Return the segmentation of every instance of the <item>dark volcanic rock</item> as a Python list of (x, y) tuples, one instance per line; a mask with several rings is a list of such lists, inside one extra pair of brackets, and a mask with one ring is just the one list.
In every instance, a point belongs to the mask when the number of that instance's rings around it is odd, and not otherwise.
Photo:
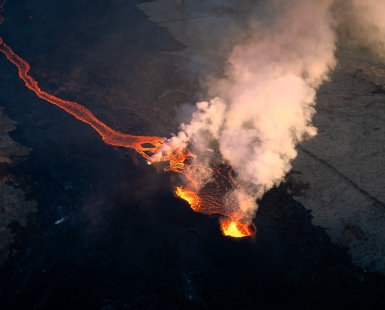
[[(130, 150), (116, 149), (104, 144), (96, 132), (56, 107), (38, 98), (23, 86), (13, 66), (0, 56), (2, 71), (0, 101), (10, 116), (20, 124), (10, 135), (15, 141), (34, 148), (28, 159), (17, 167), (35, 181), (34, 194), (38, 209), (33, 227), (23, 231), (25, 237), (18, 241), (18, 253), (8, 260), (0, 272), (0, 299), (1, 309), (218, 309), (373, 309), (383, 302), (385, 278), (354, 268), (344, 248), (332, 244), (324, 229), (312, 225), (310, 213), (290, 196), (283, 186), (269, 191), (260, 203), (259, 213), (255, 221), (258, 231), (256, 240), (224, 238), (219, 232), (218, 217), (194, 213), (187, 204), (172, 195), (173, 177), (157, 171)], [(1, 27), (3, 39), (21, 56), (31, 63), (33, 76), (57, 96), (77, 101), (89, 108), (103, 121), (115, 128), (127, 132), (166, 135), (177, 129), (175, 107), (184, 102), (194, 100), (191, 94), (198, 92), (198, 74), (190, 74), (188, 68), (194, 65), (179, 57), (160, 53), (184, 48), (167, 31), (151, 22), (136, 6), (136, 1), (88, 1), (71, 0), (64, 2), (40, 1), (7, 2), (4, 23)], [(349, 229), (348, 233), (355, 235), (355, 229)]]

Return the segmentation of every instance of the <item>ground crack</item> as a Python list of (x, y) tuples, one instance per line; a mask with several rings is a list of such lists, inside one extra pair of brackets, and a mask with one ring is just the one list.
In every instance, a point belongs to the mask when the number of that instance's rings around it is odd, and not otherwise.
[(323, 164), (333, 171), (342, 178), (354, 188), (358, 191), (368, 199), (372, 201), (375, 205), (385, 210), (385, 203), (379, 200), (371, 195), (366, 191), (358, 186), (356, 183), (351, 180), (346, 176), (340, 172), (326, 161), (320, 158), (314, 154), (309, 151), (298, 145), (297, 147), (305, 153), (314, 159)]

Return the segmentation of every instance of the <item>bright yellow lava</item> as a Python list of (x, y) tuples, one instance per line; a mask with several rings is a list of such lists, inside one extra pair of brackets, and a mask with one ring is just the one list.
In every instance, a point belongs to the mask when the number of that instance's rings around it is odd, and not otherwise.
[(221, 218), (220, 223), (221, 231), (224, 236), (227, 236), (236, 238), (240, 238), (255, 235), (255, 229), (253, 225), (251, 224), (244, 223), (225, 218)]
[(236, 222), (231, 221), (231, 222), (228, 226), (224, 227), (222, 225), (222, 231), (223, 235), (232, 237), (237, 238), (241, 238), (246, 236), (238, 229)]
[(201, 200), (198, 195), (194, 192), (183, 187), (183, 186), (179, 186), (175, 188), (175, 194), (179, 197), (187, 201), (190, 205), (193, 210), (196, 211), (201, 207)]

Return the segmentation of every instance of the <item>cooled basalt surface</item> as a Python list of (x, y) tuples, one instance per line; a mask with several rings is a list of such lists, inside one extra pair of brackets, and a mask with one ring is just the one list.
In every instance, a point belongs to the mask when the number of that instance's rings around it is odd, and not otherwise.
[[(318, 90), (316, 106), (317, 113), (312, 121), (318, 129), (318, 134), (315, 138), (303, 142), (298, 149), (298, 157), (293, 163), (292, 171), (287, 178), (290, 193), (308, 209), (312, 211), (313, 223), (324, 228), (335, 244), (348, 248), (354, 263), (362, 268), (385, 274), (385, 189), (385, 153), (384, 149), (385, 131), (383, 124), (385, 117), (385, 61), (369, 50), (354, 44), (347, 38), (340, 34), (336, 54), (338, 64), (329, 81)], [(169, 30), (177, 40), (186, 45), (186, 49), (172, 53), (191, 59), (206, 63), (215, 68), (222, 66), (234, 45), (242, 39), (242, 34), (251, 19), (258, 19), (260, 8), (267, 1), (221, 1), (157, 0), (138, 5), (152, 21)]]
[(29, 219), (36, 210), (36, 202), (30, 199), (26, 199), (29, 191), (28, 186), (19, 186), (25, 183), (26, 175), (19, 175), (15, 170), (15, 166), (27, 156), (31, 152), (30, 148), (21, 145), (10, 138), (9, 133), (16, 129), (17, 123), (13, 121), (3, 112), (3, 108), (0, 106), (0, 198), (0, 267), (2, 267), (6, 259), (11, 255), (15, 255), (18, 251), (12, 248), (16, 236), (21, 227), (25, 227)]
[[(19, 234), (9, 250), (15, 250), (0, 271), (0, 299), (2, 309), (268, 309), (306, 308), (311, 309), (375, 308), (383, 302), (385, 287), (383, 276), (355, 267), (344, 243), (333, 243), (330, 231), (314, 224), (317, 219), (305, 200), (302, 205), (288, 193), (289, 188), (297, 197), (318, 187), (305, 178), (312, 162), (323, 164), (304, 152), (301, 156), (310, 156), (303, 165), (295, 166), (291, 181), (268, 192), (262, 200), (255, 223), (258, 230), (256, 240), (223, 238), (218, 228), (218, 218), (194, 213), (185, 202), (173, 196), (171, 189), (179, 181), (161, 171), (157, 172), (132, 151), (106, 145), (95, 131), (58, 108), (38, 98), (24, 86), (15, 69), (4, 57), (0, 57), (0, 102), (9, 118), (18, 123), (15, 129), (6, 133), (14, 141), (29, 148), (23, 151), (24, 161), (14, 160), (12, 175), (21, 180), (15, 190), (23, 190), (22, 199), (36, 202), (37, 212), (25, 228), (7, 224), (7, 228)], [(2, 39), (31, 64), (31, 73), (42, 89), (58, 97), (82, 103), (109, 126), (130, 134), (166, 136), (178, 129), (176, 108), (183, 102), (194, 102), (199, 99), (199, 77), (209, 66), (168, 52), (182, 51), (185, 47), (166, 29), (149, 20), (133, 1), (80, 1), (54, 2), (47, 1), (7, 2), (3, 14), (5, 21), (0, 27)], [(305, 143), (302, 148), (326, 161), (357, 186), (380, 201), (376, 187), (365, 187), (359, 181)], [(367, 241), (354, 240), (367, 231), (354, 221), (342, 226), (351, 243)], [(381, 101), (380, 92), (369, 95)], [(379, 104), (373, 103), (366, 110), (374, 109)], [(2, 152), (10, 152), (7, 146)]]

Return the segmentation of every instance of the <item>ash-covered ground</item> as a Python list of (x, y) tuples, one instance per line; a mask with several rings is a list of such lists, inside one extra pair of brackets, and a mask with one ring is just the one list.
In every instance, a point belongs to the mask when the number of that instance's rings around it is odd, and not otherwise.
[[(269, 191), (262, 200), (255, 222), (258, 229), (256, 240), (235, 240), (221, 236), (217, 217), (194, 213), (185, 202), (172, 196), (174, 176), (158, 172), (133, 151), (105, 145), (95, 131), (58, 108), (38, 98), (23, 85), (14, 66), (0, 54), (0, 106), (4, 107), (0, 120), (0, 188), (1, 192), (0, 235), (0, 299), (1, 309), (292, 309), (378, 309), (384, 302), (385, 280), (380, 259), (370, 259), (382, 245), (378, 223), (383, 216), (381, 205), (381, 181), (360, 183), (357, 174), (364, 176), (367, 171), (356, 159), (339, 127), (350, 128), (352, 140), (363, 149), (383, 156), (383, 149), (376, 150), (358, 141), (360, 124), (373, 124), (361, 120), (361, 110), (381, 119), (383, 96), (380, 86), (383, 66), (379, 62), (361, 69), (360, 64), (368, 64), (367, 58), (350, 55), (345, 59), (342, 53), (341, 64), (330, 84), (321, 88), (315, 125), (321, 129), (318, 137), (304, 144), (287, 182)], [(4, 7), (4, 22), (0, 27), (0, 36), (19, 55), (31, 64), (31, 74), (45, 91), (82, 104), (111, 127), (131, 134), (167, 136), (178, 130), (177, 109), (180, 104), (200, 99), (200, 76), (211, 69), (200, 58), (183, 55), (183, 51), (195, 52), (180, 38), (175, 39), (171, 30), (157, 24), (138, 7), (139, 1), (19, 1), (9, 0)], [(361, 188), (366, 194), (361, 211), (346, 212), (347, 197), (329, 194), (338, 191), (351, 198), (350, 192), (359, 193)], [(371, 145), (381, 145), (381, 124), (375, 124), (372, 131), (365, 130)], [(321, 150), (323, 145), (352, 152), (348, 154)], [(344, 74), (349, 74), (353, 84), (349, 95), (345, 94), (347, 81)], [(373, 100), (361, 106), (358, 99), (362, 92)], [(351, 104), (350, 115), (340, 111), (346, 102)], [(377, 165), (377, 158), (367, 159), (366, 166)], [(328, 216), (336, 224), (328, 227)], [(334, 212), (326, 212), (328, 202)], [(233, 11), (222, 7), (220, 13)], [(372, 266), (367, 267), (368, 255)], [(367, 71), (375, 65), (376, 71)]]

